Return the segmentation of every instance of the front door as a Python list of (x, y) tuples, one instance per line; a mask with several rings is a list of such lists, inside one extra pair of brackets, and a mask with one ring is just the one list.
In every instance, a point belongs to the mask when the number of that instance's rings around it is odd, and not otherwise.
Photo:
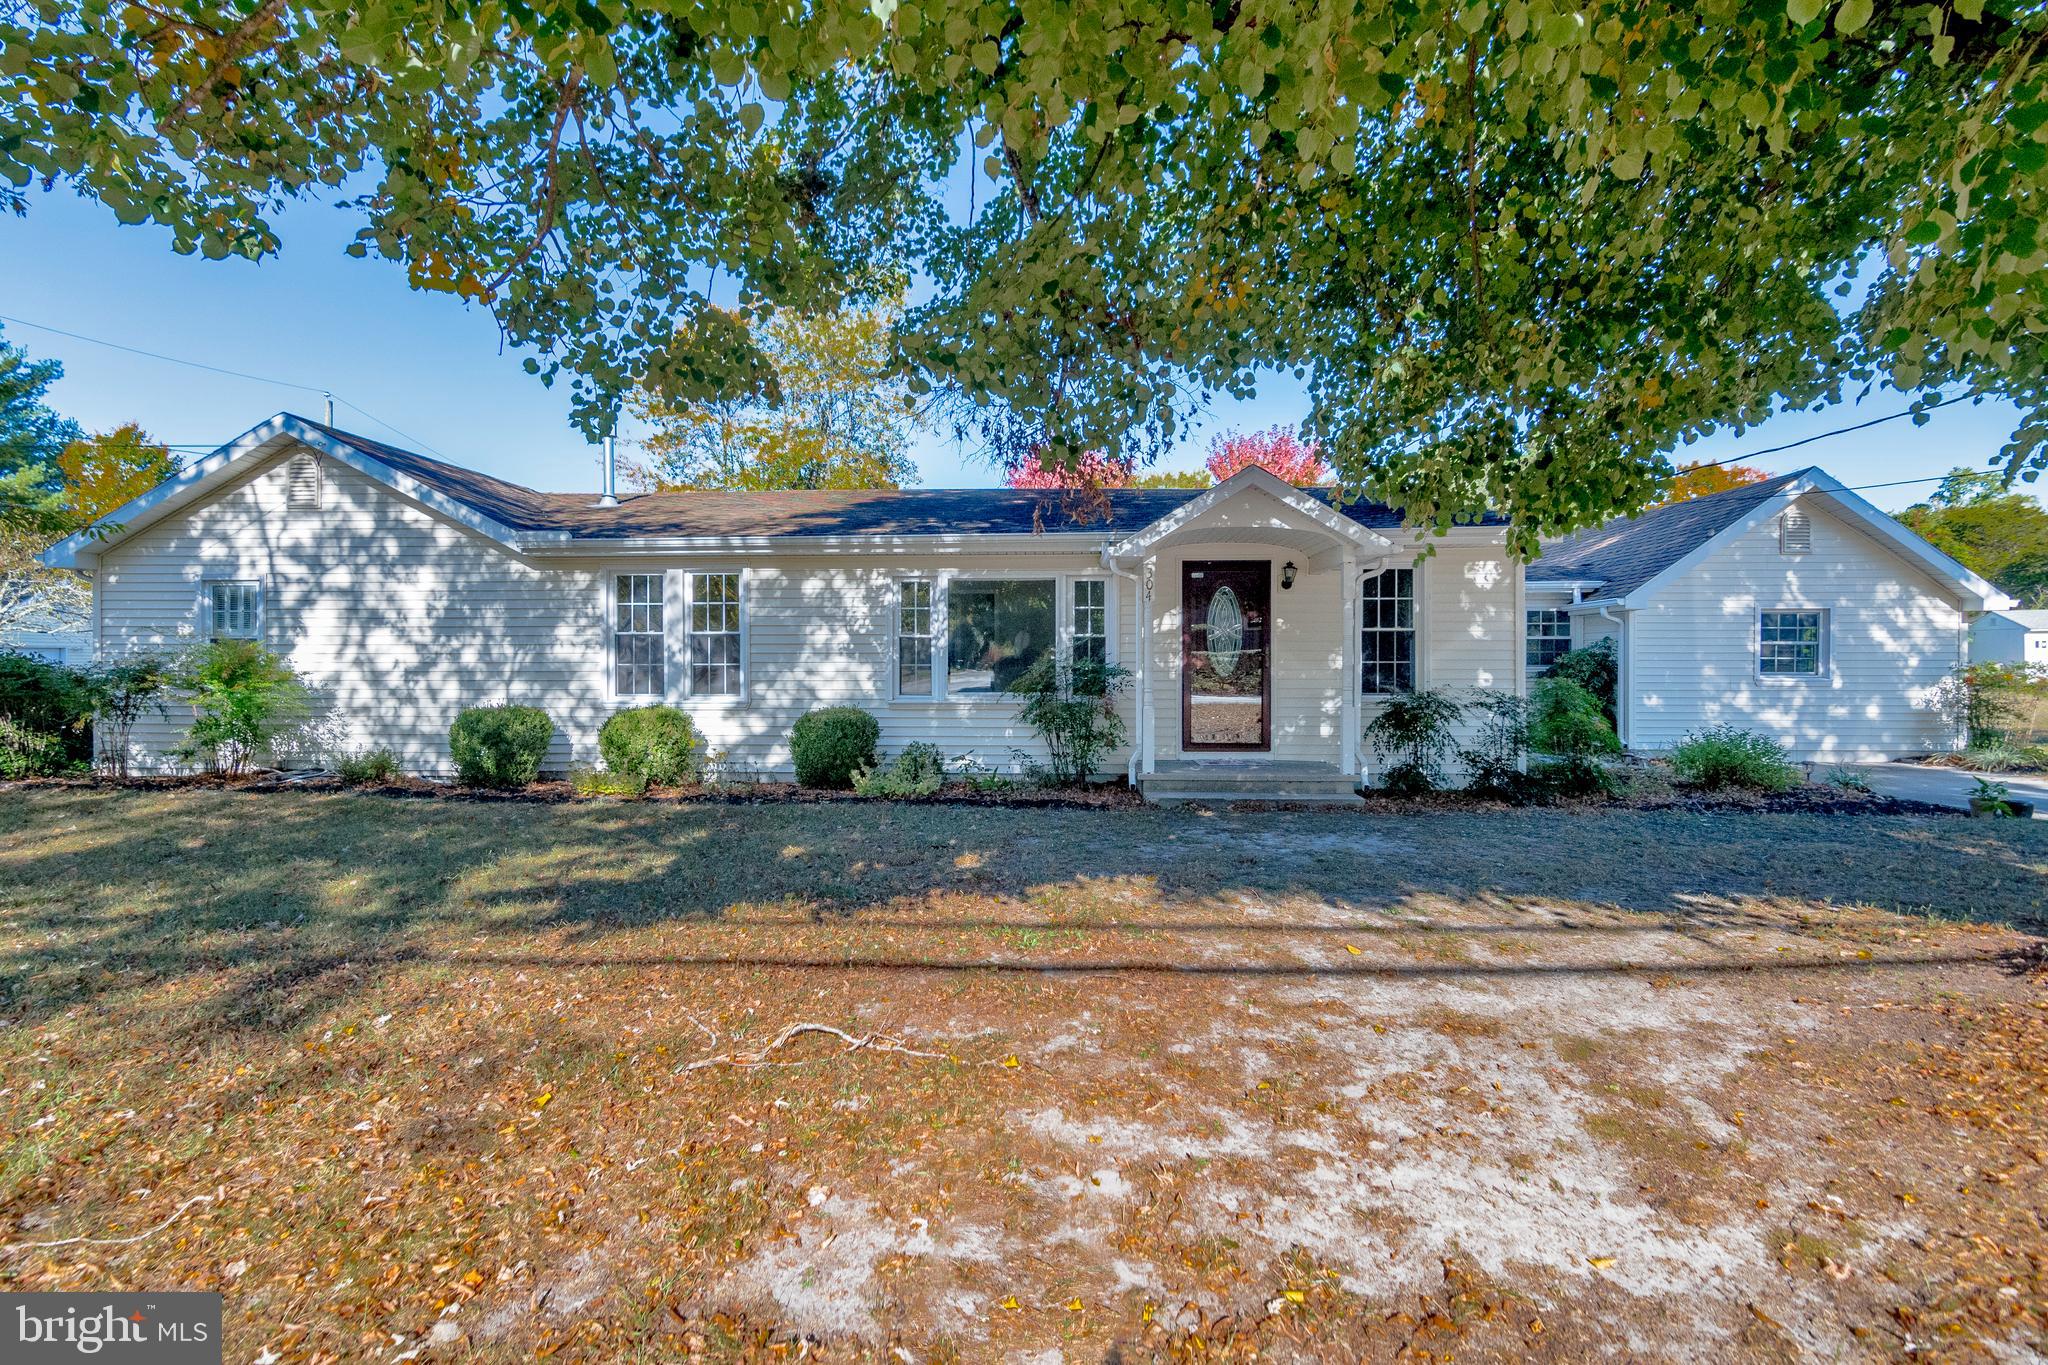
[(1183, 564), (1182, 600), (1183, 606), (1183, 749), (1261, 751), (1270, 749), (1270, 564), (1265, 561), (1190, 561)]

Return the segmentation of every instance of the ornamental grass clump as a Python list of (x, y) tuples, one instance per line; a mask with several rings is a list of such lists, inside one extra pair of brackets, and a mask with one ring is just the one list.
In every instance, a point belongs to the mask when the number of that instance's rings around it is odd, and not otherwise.
[(1782, 746), (1767, 735), (1726, 723), (1689, 733), (1671, 753), (1670, 764), (1679, 777), (1709, 790), (1736, 788), (1767, 792), (1783, 791), (1800, 783), (1800, 770), (1788, 759)]

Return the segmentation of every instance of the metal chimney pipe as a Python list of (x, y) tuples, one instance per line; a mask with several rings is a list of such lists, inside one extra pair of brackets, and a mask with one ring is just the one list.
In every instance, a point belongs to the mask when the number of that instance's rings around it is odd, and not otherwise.
[(332, 427), (335, 418), (334, 405), (334, 398), (331, 392), (323, 392), (324, 406), (324, 424)]
[(615, 438), (608, 434), (604, 441), (603, 452), (601, 493), (597, 505), (601, 507), (615, 507), (619, 505), (616, 493)]

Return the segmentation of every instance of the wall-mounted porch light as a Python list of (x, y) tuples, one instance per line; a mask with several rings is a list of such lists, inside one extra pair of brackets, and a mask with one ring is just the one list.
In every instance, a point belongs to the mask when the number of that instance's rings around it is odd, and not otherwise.
[(1297, 566), (1291, 560), (1283, 565), (1281, 572), (1281, 586), (1283, 590), (1290, 590), (1294, 585), (1297, 574)]

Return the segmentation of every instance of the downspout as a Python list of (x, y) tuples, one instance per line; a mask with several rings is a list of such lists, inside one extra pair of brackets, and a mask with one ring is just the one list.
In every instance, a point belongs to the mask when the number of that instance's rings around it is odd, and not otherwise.
[(1616, 665), (1617, 669), (1616, 700), (1618, 739), (1625, 750), (1629, 747), (1629, 732), (1632, 727), (1632, 706), (1628, 705), (1630, 677), (1629, 658), (1631, 651), (1626, 622), (1614, 613), (1610, 606), (1603, 605), (1597, 610), (1600, 617), (1616, 625)]
[(1137, 684), (1134, 702), (1134, 720), (1131, 746), (1127, 766), (1127, 783), (1134, 791), (1138, 785), (1138, 771), (1149, 706), (1149, 616), (1141, 574), (1119, 569), (1106, 547), (1101, 556), (1102, 565), (1115, 577), (1127, 579), (1133, 583), (1134, 616), (1133, 633), (1137, 651)]

